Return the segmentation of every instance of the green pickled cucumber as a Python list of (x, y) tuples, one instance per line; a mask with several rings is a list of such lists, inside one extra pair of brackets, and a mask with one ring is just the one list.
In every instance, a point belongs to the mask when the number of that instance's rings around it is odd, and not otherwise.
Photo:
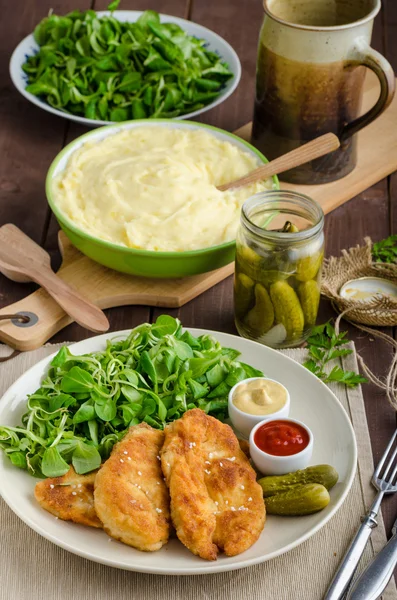
[(267, 498), (277, 494), (286, 492), (294, 486), (312, 483), (321, 484), (329, 491), (338, 481), (338, 473), (332, 466), (323, 464), (309, 467), (295, 472), (276, 476), (267, 476), (260, 479), (258, 481), (262, 488), (264, 497)]
[(268, 287), (273, 283), (280, 280), (284, 280), (291, 276), (291, 272), (285, 272), (276, 268), (268, 268), (274, 266), (274, 261), (269, 257), (266, 259), (255, 252), (251, 247), (245, 246), (240, 246), (237, 250), (236, 258), (238, 270), (244, 273), (245, 275), (259, 283)]
[(267, 498), (265, 499), (266, 512), (269, 514), (291, 516), (299, 516), (308, 515), (319, 511), (325, 508), (330, 503), (330, 497), (328, 491), (325, 486), (315, 483), (311, 483), (303, 485), (298, 485), (294, 486), (287, 491)]
[(291, 276), (291, 274), (283, 271), (279, 270), (272, 269), (274, 270), (264, 270), (260, 273), (260, 277), (259, 282), (268, 287), (272, 284), (278, 281), (283, 281), (287, 279)]
[(296, 264), (296, 276), (297, 280), (304, 282), (315, 278), (318, 272), (321, 267), (323, 259), (323, 252), (320, 252), (306, 257), (298, 260)]
[(305, 282), (301, 282), (298, 287), (298, 295), (304, 315), (305, 325), (310, 326), (314, 325), (316, 321), (320, 299), (320, 292), (318, 283), (314, 280), (310, 280)]
[(243, 246), (238, 246), (237, 251), (237, 258), (241, 265), (246, 265), (250, 268), (256, 269), (260, 268), (261, 262), (261, 256), (254, 251), (251, 247), (242, 245)]
[(260, 275), (263, 268), (262, 259), (253, 249), (247, 246), (237, 246), (236, 260), (237, 264), (239, 270), (243, 272), (249, 277), (257, 281), (260, 279)]
[(254, 305), (255, 299), (254, 289), (255, 283), (252, 279), (243, 273), (236, 274), (234, 288), (234, 303), (236, 316), (240, 318), (244, 317), (253, 305)]
[(294, 233), (299, 232), (299, 230), (297, 226), (295, 225), (290, 221), (286, 221), (284, 225), (281, 229), (275, 230), (283, 233)]
[(274, 309), (269, 294), (264, 286), (259, 283), (255, 285), (255, 305), (247, 314), (244, 320), (246, 326), (259, 337), (268, 331), (272, 326), (274, 322)]
[(289, 284), (285, 281), (278, 281), (270, 286), (270, 295), (274, 308), (276, 322), (283, 324), (287, 332), (287, 338), (290, 340), (298, 339), (303, 333), (304, 321), (304, 315), (297, 294)]

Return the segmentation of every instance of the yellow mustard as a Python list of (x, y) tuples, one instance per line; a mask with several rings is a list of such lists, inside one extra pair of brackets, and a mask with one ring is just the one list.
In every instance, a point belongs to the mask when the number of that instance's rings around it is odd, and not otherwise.
[(283, 408), (287, 401), (287, 391), (281, 384), (267, 379), (257, 379), (237, 386), (232, 398), (233, 404), (240, 410), (248, 414), (257, 415), (267, 415), (277, 412)]

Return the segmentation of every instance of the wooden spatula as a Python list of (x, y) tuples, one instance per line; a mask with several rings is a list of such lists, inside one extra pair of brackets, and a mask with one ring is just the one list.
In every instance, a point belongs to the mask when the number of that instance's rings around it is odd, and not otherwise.
[(216, 187), (218, 190), (223, 191), (233, 188), (241, 187), (258, 181), (265, 180), (271, 177), (306, 163), (338, 149), (340, 145), (338, 137), (332, 133), (328, 133), (266, 164), (252, 171), (243, 177), (225, 184)]
[(58, 277), (51, 269), (49, 254), (13, 224), (6, 224), (0, 228), (0, 271), (10, 279), (20, 282), (34, 281), (46, 290), (70, 317), (82, 326), (94, 332), (106, 332), (109, 328), (109, 323), (104, 313), (99, 308), (79, 294), (75, 289)]

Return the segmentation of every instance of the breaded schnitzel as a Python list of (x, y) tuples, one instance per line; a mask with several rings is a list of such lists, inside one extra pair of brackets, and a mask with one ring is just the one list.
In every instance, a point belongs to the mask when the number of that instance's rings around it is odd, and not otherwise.
[(265, 508), (261, 487), (256, 481), (256, 475), (231, 428), (214, 418), (207, 415), (200, 409), (193, 409), (186, 412), (182, 418), (165, 427), (165, 440), (161, 455), (162, 467), (171, 496), (171, 516), (178, 538), (193, 553), (208, 560), (215, 560), (219, 550), (223, 550), (230, 557), (247, 550), (258, 538), (265, 524)]
[(145, 422), (131, 427), (125, 437), (115, 445), (109, 458), (100, 468), (96, 477), (94, 494), (96, 511), (105, 531), (112, 537), (143, 551), (154, 551), (160, 549), (168, 540), (170, 527), (168, 490), (164, 482), (159, 456), (164, 438), (164, 432), (150, 427)]
[(97, 471), (84, 475), (80, 475), (76, 474), (72, 465), (68, 471), (64, 476), (53, 478), (48, 478), (36, 484), (35, 489), (35, 496), (41, 507), (62, 520), (70, 520), (82, 524), (94, 527), (101, 528), (102, 525), (95, 511), (94, 504), (94, 483)]

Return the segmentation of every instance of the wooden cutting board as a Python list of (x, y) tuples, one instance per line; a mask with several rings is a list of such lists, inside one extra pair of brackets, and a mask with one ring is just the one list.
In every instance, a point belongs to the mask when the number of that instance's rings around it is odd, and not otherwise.
[[(84, 296), (91, 300), (102, 309), (125, 305), (144, 305), (168, 307), (172, 308), (181, 306), (233, 273), (234, 267), (233, 263), (222, 268), (205, 274), (177, 279), (152, 279), (128, 275), (111, 270), (93, 261), (74, 248), (64, 233), (60, 231), (58, 239), (63, 261), (58, 273), (62, 279), (73, 286)], [(0, 340), (18, 350), (26, 351), (40, 347), (58, 331), (73, 321), (51, 297), (44, 289), (41, 288), (25, 298), (0, 310), (0, 316), (26, 312), (31, 320), (26, 324), (11, 319), (0, 321)]]
[[(63, 279), (75, 287), (84, 295), (103, 309), (115, 306), (139, 304), (166, 307), (179, 307), (205, 291), (231, 274), (234, 268), (233, 264), (206, 274), (175, 280), (151, 279), (126, 275), (106, 268), (84, 256), (72, 246), (64, 234), (60, 231), (59, 242), (63, 262), (58, 274)], [(316, 199), (327, 213), (344, 203), (397, 169), (397, 95), (392, 104), (382, 116), (358, 134), (358, 164), (354, 172), (339, 181), (322, 185), (310, 186), (299, 186), (282, 183), (281, 187), (285, 189), (295, 189)], [(21, 313), (30, 313), (30, 322), (24, 323), (9, 319), (0, 322), (0, 340), (18, 350), (27, 351), (39, 347), (61, 329), (73, 321), (42, 288), (24, 299), (0, 310), (0, 316)], [(363, 106), (364, 110), (375, 103), (379, 90), (376, 78), (369, 76), (367, 80)], [(248, 140), (250, 136), (251, 124), (247, 124), (235, 133)]]

